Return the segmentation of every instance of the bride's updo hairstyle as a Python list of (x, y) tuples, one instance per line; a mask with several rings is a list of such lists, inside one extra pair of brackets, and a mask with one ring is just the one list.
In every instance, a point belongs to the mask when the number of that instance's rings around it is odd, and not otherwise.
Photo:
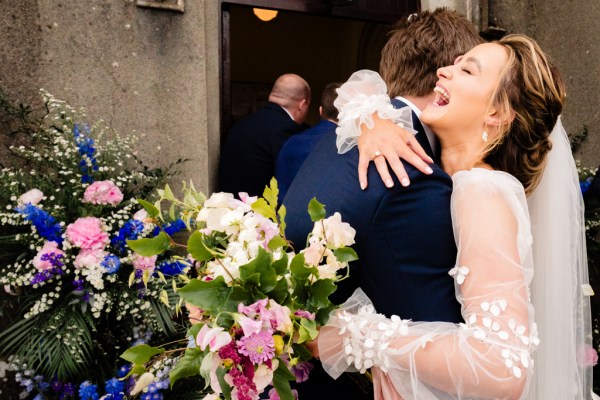
[(503, 71), (491, 102), (498, 107), (502, 120), (511, 122), (502, 126), (498, 135), (494, 135), (484, 154), (483, 161), (495, 169), (505, 171), (516, 177), (523, 185), (528, 196), (534, 190), (541, 178), (546, 156), (552, 145), (549, 136), (561, 112), (565, 96), (564, 85), (557, 70), (553, 67), (547, 57), (536, 42), (527, 36), (519, 35), (509, 35), (496, 42), (506, 49), (509, 59)]

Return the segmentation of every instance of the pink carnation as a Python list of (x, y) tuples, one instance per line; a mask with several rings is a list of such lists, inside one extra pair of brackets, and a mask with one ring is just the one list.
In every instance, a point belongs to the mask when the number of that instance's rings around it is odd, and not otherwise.
[(106, 252), (99, 250), (82, 250), (76, 257), (74, 261), (74, 266), (78, 269), (82, 269), (90, 266), (97, 265), (103, 260), (106, 255)]
[(88, 203), (105, 205), (109, 204), (114, 206), (120, 203), (123, 199), (123, 195), (119, 188), (110, 180), (104, 181), (96, 181), (85, 189), (83, 202)]
[(56, 256), (60, 255), (64, 257), (64, 252), (59, 248), (57, 243), (53, 241), (47, 241), (42, 248), (33, 259), (33, 264), (35, 268), (41, 271), (44, 270), (48, 270), (53, 268), (53, 264), (52, 264), (51, 260), (42, 260), (42, 258), (45, 254), (49, 254), (54, 253), (55, 257)]
[(150, 257), (146, 257), (138, 255), (136, 255), (133, 261), (133, 265), (135, 269), (142, 270), (150, 270), (150, 271), (154, 270), (156, 262), (157, 256), (155, 255)]
[(100, 219), (93, 217), (84, 217), (78, 219), (67, 227), (66, 234), (69, 241), (75, 246), (79, 247), (83, 250), (102, 250), (110, 242), (109, 235), (102, 230), (102, 222)]

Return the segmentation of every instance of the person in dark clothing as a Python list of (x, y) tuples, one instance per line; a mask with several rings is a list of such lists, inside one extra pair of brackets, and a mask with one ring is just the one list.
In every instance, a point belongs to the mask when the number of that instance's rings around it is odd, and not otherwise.
[(219, 168), (219, 178), (218, 191), (232, 192), (235, 196), (240, 192), (245, 192), (252, 196), (262, 195), (264, 189), (275, 174), (275, 165), (280, 149), (287, 139), (303, 130), (303, 124), (306, 118), (310, 102), (311, 91), (308, 83), (301, 77), (295, 74), (284, 74), (277, 79), (269, 96), (269, 101), (266, 106), (243, 118), (234, 125), (228, 134), (222, 149)]

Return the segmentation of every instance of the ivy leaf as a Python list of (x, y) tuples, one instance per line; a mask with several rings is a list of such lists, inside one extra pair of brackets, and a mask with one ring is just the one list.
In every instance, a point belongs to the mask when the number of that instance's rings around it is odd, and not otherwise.
[(169, 373), (171, 389), (176, 381), (182, 378), (193, 376), (200, 374), (200, 369), (203, 358), (203, 352), (197, 348), (188, 348), (185, 352), (184, 356), (180, 358), (172, 370)]
[(289, 382), (295, 380), (295, 376), (289, 370), (286, 365), (283, 361), (279, 360), (279, 364), (273, 375), (273, 385), (277, 392), (281, 400), (294, 400), (294, 396), (293, 396)]
[(279, 305), (285, 305), (287, 299), (289, 295), (289, 288), (287, 280), (285, 278), (281, 278), (276, 284), (274, 289), (269, 293), (269, 297), (276, 301)]
[(277, 282), (277, 276), (273, 267), (272, 266), (272, 254), (267, 252), (261, 247), (259, 247), (257, 256), (250, 262), (244, 265), (239, 267), (240, 274), (240, 278), (244, 284), (249, 283), (258, 283), (261, 290), (265, 293), (267, 293), (274, 289)]
[(291, 273), (294, 278), (299, 282), (305, 282), (312, 273), (316, 273), (317, 269), (313, 267), (306, 267), (305, 264), (304, 253), (300, 253), (295, 255), (291, 262), (290, 267)]
[(153, 356), (164, 353), (164, 349), (154, 347), (144, 344), (132, 347), (126, 350), (120, 357), (134, 364), (138, 365), (147, 363)]
[(326, 216), (325, 206), (321, 203), (317, 201), (316, 197), (313, 197), (310, 201), (308, 207), (308, 212), (311, 218), (312, 222), (316, 222), (325, 218)]
[(312, 321), (305, 318), (301, 318), (300, 322), (298, 343), (302, 343), (313, 340), (316, 338), (318, 334), (317, 325), (315, 321)]
[(193, 279), (183, 287), (176, 292), (187, 302), (204, 310), (215, 313), (215, 314), (219, 312), (228, 298), (232, 290), (225, 282), (223, 276), (219, 276), (211, 281), (204, 281), (197, 279)]
[(288, 256), (286, 252), (282, 252), (282, 255), (280, 259), (273, 262), (272, 266), (275, 271), (277, 275), (282, 276), (286, 272), (288, 265)]
[(337, 288), (335, 284), (332, 279), (320, 279), (322, 280), (317, 280), (314, 284), (310, 286), (308, 290), (310, 294), (310, 297), (307, 303), (314, 308), (312, 309), (318, 309), (327, 307), (331, 305), (331, 303), (328, 298)]
[(252, 203), (252, 210), (265, 217), (273, 221), (276, 221), (276, 216), (275, 209), (267, 204), (267, 203), (263, 198), (259, 198), (259, 199)]
[(358, 260), (358, 256), (354, 249), (353, 249), (349, 247), (341, 247), (334, 250), (334, 254), (338, 261), (343, 262), (349, 262), (353, 261)]
[(275, 236), (269, 241), (268, 245), (268, 248), (272, 251), (274, 251), (279, 248), (284, 247), (288, 245), (287, 241), (280, 236)]
[(160, 215), (160, 210), (156, 206), (149, 202), (145, 200), (141, 199), (137, 199), (137, 201), (146, 211), (151, 218), (155, 218)]
[(153, 238), (145, 238), (134, 240), (127, 240), (127, 245), (135, 252), (145, 257), (149, 257), (160, 254), (167, 250), (171, 249), (171, 244), (169, 236), (164, 232), (161, 231), (158, 235)]
[(202, 261), (207, 261), (213, 259), (214, 257), (213, 253), (207, 248), (204, 242), (202, 233), (198, 231), (194, 231), (190, 236), (188, 240), (187, 246), (189, 252), (195, 260)]
[(267, 186), (263, 192), (263, 197), (273, 209), (274, 210), (276, 210), (279, 191), (277, 182), (275, 178), (273, 177), (270, 181), (269, 186)]

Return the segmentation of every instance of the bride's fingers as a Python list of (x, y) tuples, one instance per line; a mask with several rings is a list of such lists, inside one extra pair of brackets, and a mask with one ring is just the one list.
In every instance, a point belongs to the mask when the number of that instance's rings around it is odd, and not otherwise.
[(374, 158), (373, 161), (375, 165), (382, 180), (386, 187), (391, 188), (394, 184), (389, 172), (385, 155), (381, 155)]
[(359, 147), (359, 156), (358, 169), (359, 183), (362, 190), (365, 190), (368, 185), (367, 173), (369, 164), (371, 160), (363, 151), (362, 152)]
[[(420, 159), (430, 164), (434, 162), (432, 158), (427, 154), (418, 141), (414, 135), (409, 132), (406, 138), (406, 143)], [(426, 172), (422, 170), (418, 166), (413, 164), (416, 167), (423, 172)]]

